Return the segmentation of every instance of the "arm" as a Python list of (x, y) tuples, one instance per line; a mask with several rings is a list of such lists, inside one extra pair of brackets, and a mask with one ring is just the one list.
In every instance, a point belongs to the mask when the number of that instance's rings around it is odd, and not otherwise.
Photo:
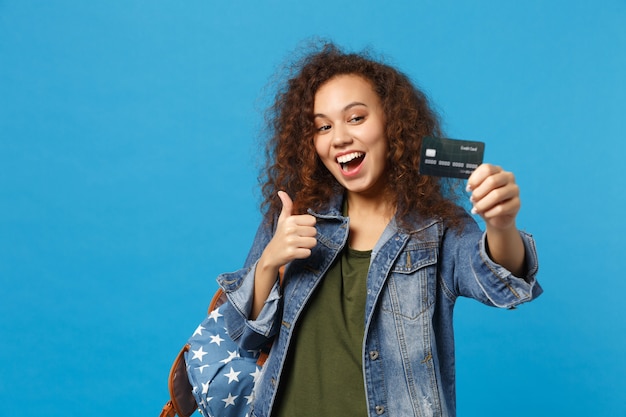
[(252, 320), (256, 319), (263, 308), (265, 302), (277, 280), (279, 268), (292, 260), (306, 258), (311, 255), (311, 250), (317, 243), (316, 239), (315, 218), (310, 215), (292, 215), (293, 204), (291, 198), (281, 190), (278, 195), (284, 205), (277, 221), (277, 226), (273, 237), (264, 250), (257, 263), (254, 278), (254, 291), (252, 309), (249, 316)]
[(243, 269), (230, 273), (221, 274), (217, 279), (219, 284), (229, 299), (229, 303), (224, 304), (221, 310), (230, 336), (244, 349), (257, 349), (273, 337), (280, 319), (278, 315), (280, 310), (281, 298), (279, 284), (277, 279), (280, 267), (297, 258), (304, 258), (310, 256), (310, 250), (316, 243), (315, 217), (307, 215), (291, 215), (292, 203), (286, 193), (280, 191), (279, 195), (283, 203), (283, 209), (276, 223), (275, 232), (269, 223), (261, 224)]
[(483, 164), (474, 171), (468, 180), (467, 188), (471, 193), (470, 201), (473, 205), (472, 213), (480, 215), (486, 222), (486, 241), (488, 254), (494, 262), (509, 270), (515, 276), (522, 277), (526, 273), (524, 269), (525, 261), (525, 248), (520, 234), (517, 229), (515, 220), (521, 205), (519, 194), (519, 188), (515, 182), (515, 176), (510, 172), (504, 171), (502, 168), (488, 164)]

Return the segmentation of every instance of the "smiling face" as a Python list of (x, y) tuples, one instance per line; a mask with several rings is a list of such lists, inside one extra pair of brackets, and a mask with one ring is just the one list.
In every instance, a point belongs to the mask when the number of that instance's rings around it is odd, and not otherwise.
[(350, 74), (336, 76), (322, 85), (316, 93), (314, 103), (314, 120), (316, 132), (314, 136), (315, 149), (322, 162), (340, 184), (350, 192), (366, 195), (382, 195), (386, 179), (385, 172), (387, 163), (388, 143), (384, 133), (384, 114), (379, 98), (368, 81), (357, 75)]

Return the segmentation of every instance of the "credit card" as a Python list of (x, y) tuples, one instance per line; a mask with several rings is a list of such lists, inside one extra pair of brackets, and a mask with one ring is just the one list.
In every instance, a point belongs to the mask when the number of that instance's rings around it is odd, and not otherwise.
[(483, 162), (484, 150), (485, 145), (484, 142), (432, 137), (425, 137), (422, 142), (419, 172), (423, 175), (427, 175), (467, 179), (476, 168)]

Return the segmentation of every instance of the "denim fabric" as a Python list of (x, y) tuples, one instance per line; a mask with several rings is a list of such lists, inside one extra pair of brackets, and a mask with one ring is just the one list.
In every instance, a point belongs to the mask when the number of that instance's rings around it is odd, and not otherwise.
[[(453, 309), (457, 296), (470, 297), (490, 306), (510, 308), (537, 297), (543, 291), (535, 279), (539, 267), (533, 237), (521, 231), (526, 251), (526, 276), (523, 280), (491, 261), (486, 252), (484, 234), (469, 215), (464, 214), (467, 223), (461, 235), (445, 228), (441, 220), (425, 219), (413, 222), (411, 230), (398, 227), (395, 219), (390, 222), (373, 251), (368, 277), (363, 348), (363, 372), (369, 416), (455, 417), (455, 389)], [(347, 242), (349, 219), (340, 215), (341, 199), (337, 199), (329, 210), (323, 213), (310, 212), (317, 220), (318, 243), (309, 258), (293, 261), (286, 267), (282, 288), (276, 283), (258, 318), (253, 321), (247, 319), (251, 307), (255, 264), (273, 234), (272, 224), (263, 223), (259, 228), (244, 268), (236, 272), (219, 275), (218, 282), (230, 300), (222, 310), (230, 336), (244, 349), (257, 349), (273, 339), (271, 352), (256, 386), (252, 415), (258, 417), (270, 417), (295, 324), (317, 285)]]

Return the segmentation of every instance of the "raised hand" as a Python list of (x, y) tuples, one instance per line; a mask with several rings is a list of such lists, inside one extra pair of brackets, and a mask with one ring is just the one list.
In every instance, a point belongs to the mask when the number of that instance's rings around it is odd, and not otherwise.
[(257, 264), (255, 274), (255, 290), (252, 309), (250, 316), (253, 320), (258, 316), (277, 278), (280, 267), (295, 259), (304, 259), (311, 255), (311, 250), (317, 243), (316, 236), (317, 232), (315, 227), (316, 219), (310, 215), (293, 215), (293, 203), (288, 194), (279, 190), (278, 195), (282, 202), (282, 209), (277, 221), (277, 225), (274, 235), (264, 250)]
[(272, 239), (266, 248), (263, 255), (267, 263), (273, 266), (279, 267), (295, 259), (300, 259), (307, 258), (311, 253), (311, 249), (317, 244), (316, 235), (317, 233), (315, 228), (316, 220), (313, 216), (308, 214), (302, 215), (292, 215), (293, 203), (288, 194), (283, 191), (279, 191), (278, 195), (281, 200), (283, 205), (282, 210), (279, 216), (275, 233)]
[(524, 272), (525, 249), (520, 235), (516, 225), (516, 218), (521, 205), (519, 194), (519, 188), (512, 173), (505, 171), (500, 167), (488, 164), (481, 164), (468, 179), (467, 188), (471, 193), (470, 200), (473, 204), (472, 213), (480, 215), (485, 221), (487, 237), (487, 249), (491, 258), (517, 276), (522, 276)]
[(480, 215), (485, 221), (488, 227), (499, 229), (507, 229), (515, 226), (515, 219), (520, 208), (521, 204), (519, 194), (519, 188), (515, 181), (513, 173), (505, 171), (500, 167), (488, 164), (482, 164), (471, 175), (468, 180), (467, 187), (471, 194), (470, 200), (473, 205), (472, 213)]

